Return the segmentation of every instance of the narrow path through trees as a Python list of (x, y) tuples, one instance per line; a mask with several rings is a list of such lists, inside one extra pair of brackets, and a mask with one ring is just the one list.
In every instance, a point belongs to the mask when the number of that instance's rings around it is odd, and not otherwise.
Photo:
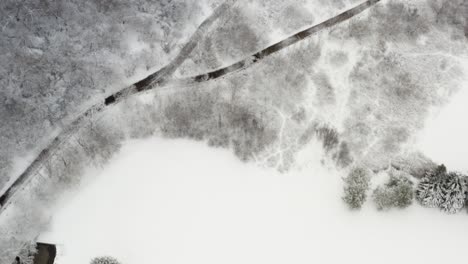
[(203, 21), (192, 36), (173, 61), (164, 67), (135, 84), (125, 88), (107, 97), (101, 102), (94, 105), (78, 116), (55, 137), (48, 146), (48, 147), (41, 151), (37, 157), (33, 161), (26, 169), (11, 185), (0, 197), (0, 213), (6, 208), (9, 202), (18, 189), (30, 180), (42, 167), (44, 162), (53, 155), (59, 149), (60, 145), (68, 139), (78, 127), (98, 113), (103, 111), (108, 105), (114, 104), (132, 94), (142, 91), (144, 87), (152, 87), (156, 83), (162, 83), (169, 78), (190, 54), (196, 46), (199, 41), (204, 35), (212, 24), (220, 17), (223, 12), (228, 9), (236, 0), (227, 0), (218, 6), (208, 18)]

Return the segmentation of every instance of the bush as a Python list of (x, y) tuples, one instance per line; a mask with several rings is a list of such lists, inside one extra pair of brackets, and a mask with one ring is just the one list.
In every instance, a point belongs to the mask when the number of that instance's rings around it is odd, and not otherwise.
[(379, 210), (394, 208), (405, 208), (412, 204), (413, 196), (413, 192), (412, 183), (409, 179), (402, 175), (391, 174), (390, 178), (388, 182), (382, 186), (377, 187), (374, 191), (372, 197), (374, 202)]
[(421, 180), (428, 172), (432, 171), (437, 168), (437, 164), (435, 163), (423, 154), (419, 152), (410, 152), (412, 153), (407, 153), (394, 158), (391, 163), (392, 167), (396, 168), (400, 171), (405, 172)]
[(344, 195), (342, 198), (344, 202), (348, 204), (351, 209), (360, 209), (362, 205), (365, 201), (367, 197), (366, 193), (369, 188), (370, 177), (366, 170), (362, 168), (353, 168), (347, 177), (343, 179), (345, 184), (344, 189)]
[(434, 170), (428, 173), (420, 182), (416, 191), (416, 198), (421, 205), (428, 207), (436, 207), (447, 213), (457, 213), (463, 208), (465, 204), (467, 187), (466, 184), (465, 176), (452, 172), (447, 172), (445, 165), (440, 165)]
[(101, 257), (97, 257), (93, 259), (90, 263), (91, 264), (120, 264), (120, 262), (116, 259), (112, 257), (108, 256), (103, 256)]

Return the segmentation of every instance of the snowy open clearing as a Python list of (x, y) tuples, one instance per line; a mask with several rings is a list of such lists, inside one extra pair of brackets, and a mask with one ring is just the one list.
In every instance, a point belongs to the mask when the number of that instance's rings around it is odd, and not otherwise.
[(433, 120), (430, 120), (426, 128), (421, 134), (421, 138), (419, 144), (420, 149), (431, 158), (436, 161), (445, 163), (450, 168), (464, 172), (468, 172), (468, 165), (466, 161), (468, 154), (468, 128), (468, 124), (465, 120), (468, 112), (468, 82), (465, 83), (466, 87), (456, 94), (448, 106), (444, 108), (435, 116)]
[(349, 211), (339, 198), (342, 190), (341, 173), (324, 168), (317, 159), (313, 159), (299, 171), (280, 174), (273, 170), (260, 168), (254, 164), (243, 164), (227, 150), (209, 148), (203, 143), (183, 140), (152, 139), (127, 142), (121, 151), (103, 171), (92, 173), (95, 180), (87, 184), (77, 196), (64, 203), (64, 207), (54, 218), (51, 232), (40, 239), (62, 243), (64, 248), (56, 263), (61, 264), (89, 263), (90, 258), (101, 255), (111, 255), (128, 264), (157, 263), (343, 263), (446, 263), (463, 259), (465, 246), (468, 242), (468, 216), (464, 212), (457, 215), (446, 215), (436, 210), (426, 209), (416, 205), (402, 211), (378, 212), (369, 201), (363, 210), (356, 212)]

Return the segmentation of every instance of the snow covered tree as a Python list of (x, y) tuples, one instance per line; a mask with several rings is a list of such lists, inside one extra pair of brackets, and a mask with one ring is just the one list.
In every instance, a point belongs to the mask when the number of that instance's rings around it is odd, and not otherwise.
[(448, 173), (444, 165), (441, 165), (432, 172), (428, 173), (420, 182), (416, 191), (416, 198), (423, 206), (430, 207), (438, 207), (444, 212), (453, 214), (458, 212), (465, 206), (466, 194), (467, 189), (465, 176), (452, 172)]
[(441, 183), (441, 190), (443, 198), (443, 202), (440, 205), (440, 209), (443, 211), (451, 214), (459, 212), (464, 207), (466, 198), (466, 193), (467, 189), (465, 179), (463, 176), (456, 173), (448, 173), (444, 179)]
[(370, 177), (368, 173), (365, 169), (361, 168), (353, 168), (347, 177), (343, 179), (345, 184), (344, 187), (344, 195), (342, 198), (348, 205), (352, 209), (360, 209), (362, 205), (365, 201), (367, 197), (366, 193), (369, 188)]
[(408, 178), (401, 174), (392, 173), (388, 182), (382, 186), (376, 188), (373, 193), (372, 197), (379, 210), (387, 209), (396, 207), (397, 208), (405, 208), (412, 204), (413, 197), (413, 193), (412, 182)]
[(419, 183), (415, 193), (417, 201), (422, 205), (426, 207), (438, 207), (442, 204), (443, 200), (442, 193), (440, 190), (440, 186), (439, 182), (441, 178), (445, 175), (447, 171), (445, 166), (443, 165), (438, 166), (435, 170), (428, 172), (424, 178)]
[(108, 256), (100, 256), (102, 257), (97, 257), (93, 259), (90, 263), (91, 264), (120, 264), (120, 262), (116, 259), (112, 257)]
[(424, 177), (420, 182), (417, 188), (416, 193), (416, 198), (420, 204), (426, 207), (434, 208), (438, 207), (442, 204), (443, 200), (440, 189), (440, 185), (436, 182), (434, 178), (428, 177)]

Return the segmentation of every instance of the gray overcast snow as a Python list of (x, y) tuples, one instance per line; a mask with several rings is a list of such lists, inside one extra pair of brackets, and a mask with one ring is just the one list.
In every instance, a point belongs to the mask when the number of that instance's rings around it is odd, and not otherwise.
[(260, 263), (387, 263), (463, 261), (463, 247), (468, 243), (468, 162), (468, 123), (468, 2), (464, 0), (211, 0), (1, 0), (0, 11), (0, 264)]

